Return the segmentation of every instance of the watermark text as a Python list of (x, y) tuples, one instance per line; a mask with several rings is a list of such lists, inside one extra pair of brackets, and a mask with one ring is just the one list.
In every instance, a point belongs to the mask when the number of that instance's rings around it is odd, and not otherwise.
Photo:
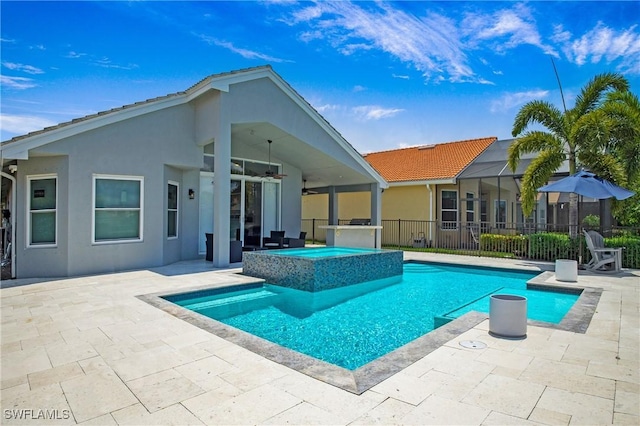
[(70, 410), (66, 409), (3, 409), (3, 416), (5, 420), (37, 420), (35, 419), (44, 420), (65, 420), (70, 418), (71, 416)]

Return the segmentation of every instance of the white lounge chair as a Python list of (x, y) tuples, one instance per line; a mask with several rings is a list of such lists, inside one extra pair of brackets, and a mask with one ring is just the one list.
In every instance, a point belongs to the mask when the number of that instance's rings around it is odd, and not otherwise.
[(616, 272), (621, 269), (621, 256), (622, 248), (618, 248), (604, 247), (604, 237), (595, 231), (589, 231), (583, 230), (588, 248), (591, 253), (592, 258), (585, 266), (586, 269), (594, 271), (611, 271)]

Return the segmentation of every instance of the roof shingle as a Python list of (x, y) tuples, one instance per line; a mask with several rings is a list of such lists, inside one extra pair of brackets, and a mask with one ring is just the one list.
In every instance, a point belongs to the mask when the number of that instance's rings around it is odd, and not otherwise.
[(476, 139), (421, 146), (371, 153), (363, 157), (389, 182), (399, 182), (449, 179), (454, 178), (463, 170), (479, 155), (495, 141), (498, 137), (488, 137)]

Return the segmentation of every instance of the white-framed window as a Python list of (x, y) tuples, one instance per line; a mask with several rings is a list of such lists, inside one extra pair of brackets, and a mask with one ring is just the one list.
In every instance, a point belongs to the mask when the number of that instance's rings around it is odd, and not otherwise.
[(179, 201), (179, 184), (176, 182), (169, 181), (167, 187), (167, 239), (174, 239), (178, 237)]
[(454, 230), (457, 229), (458, 213), (458, 195), (457, 191), (453, 190), (441, 190), (441, 213), (442, 229)]
[(469, 222), (474, 222), (475, 220), (474, 196), (474, 193), (468, 193), (470, 192), (466, 193), (466, 221)]
[(143, 240), (143, 208), (144, 178), (137, 176), (103, 175), (93, 175), (93, 214), (92, 243), (136, 242)]
[(28, 217), (27, 222), (28, 247), (52, 247), (57, 245), (57, 175), (48, 175), (41, 175), (27, 176), (28, 189), (27, 204)]

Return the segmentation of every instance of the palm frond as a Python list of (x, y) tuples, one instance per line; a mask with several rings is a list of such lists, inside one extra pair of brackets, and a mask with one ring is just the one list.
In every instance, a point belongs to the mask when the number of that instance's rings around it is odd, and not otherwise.
[(597, 175), (611, 182), (621, 186), (625, 186), (627, 182), (627, 178), (624, 167), (617, 157), (608, 153), (597, 153), (593, 151), (585, 151), (579, 155), (580, 164)]
[(570, 137), (574, 142), (574, 147), (577, 153), (587, 150), (588, 151), (604, 152), (610, 143), (612, 137), (611, 132), (615, 123), (603, 111), (598, 109), (581, 116), (574, 124), (571, 130)]
[(541, 152), (535, 159), (533, 159), (523, 175), (521, 186), (521, 200), (523, 213), (527, 216), (530, 215), (535, 205), (536, 198), (538, 193), (537, 189), (547, 183), (551, 177), (560, 167), (565, 160), (565, 154), (554, 149)]
[(602, 73), (597, 75), (586, 84), (582, 89), (580, 93), (576, 98), (575, 105), (573, 109), (578, 117), (597, 108), (603, 100), (603, 96), (609, 91), (617, 91), (624, 92), (629, 89), (629, 84), (625, 77), (616, 73)]
[(514, 142), (508, 147), (507, 154), (508, 154), (507, 158), (508, 164), (512, 171), (515, 171), (523, 155), (529, 153), (535, 153), (546, 150), (553, 151), (564, 152), (563, 142), (554, 135), (543, 131), (531, 131), (526, 133), (521, 137), (514, 140)]
[(540, 124), (553, 133), (557, 134), (560, 138), (566, 137), (565, 124), (562, 112), (552, 104), (548, 102), (535, 100), (527, 103), (520, 109), (515, 118), (512, 130), (512, 136), (516, 137), (520, 135), (532, 124)]

